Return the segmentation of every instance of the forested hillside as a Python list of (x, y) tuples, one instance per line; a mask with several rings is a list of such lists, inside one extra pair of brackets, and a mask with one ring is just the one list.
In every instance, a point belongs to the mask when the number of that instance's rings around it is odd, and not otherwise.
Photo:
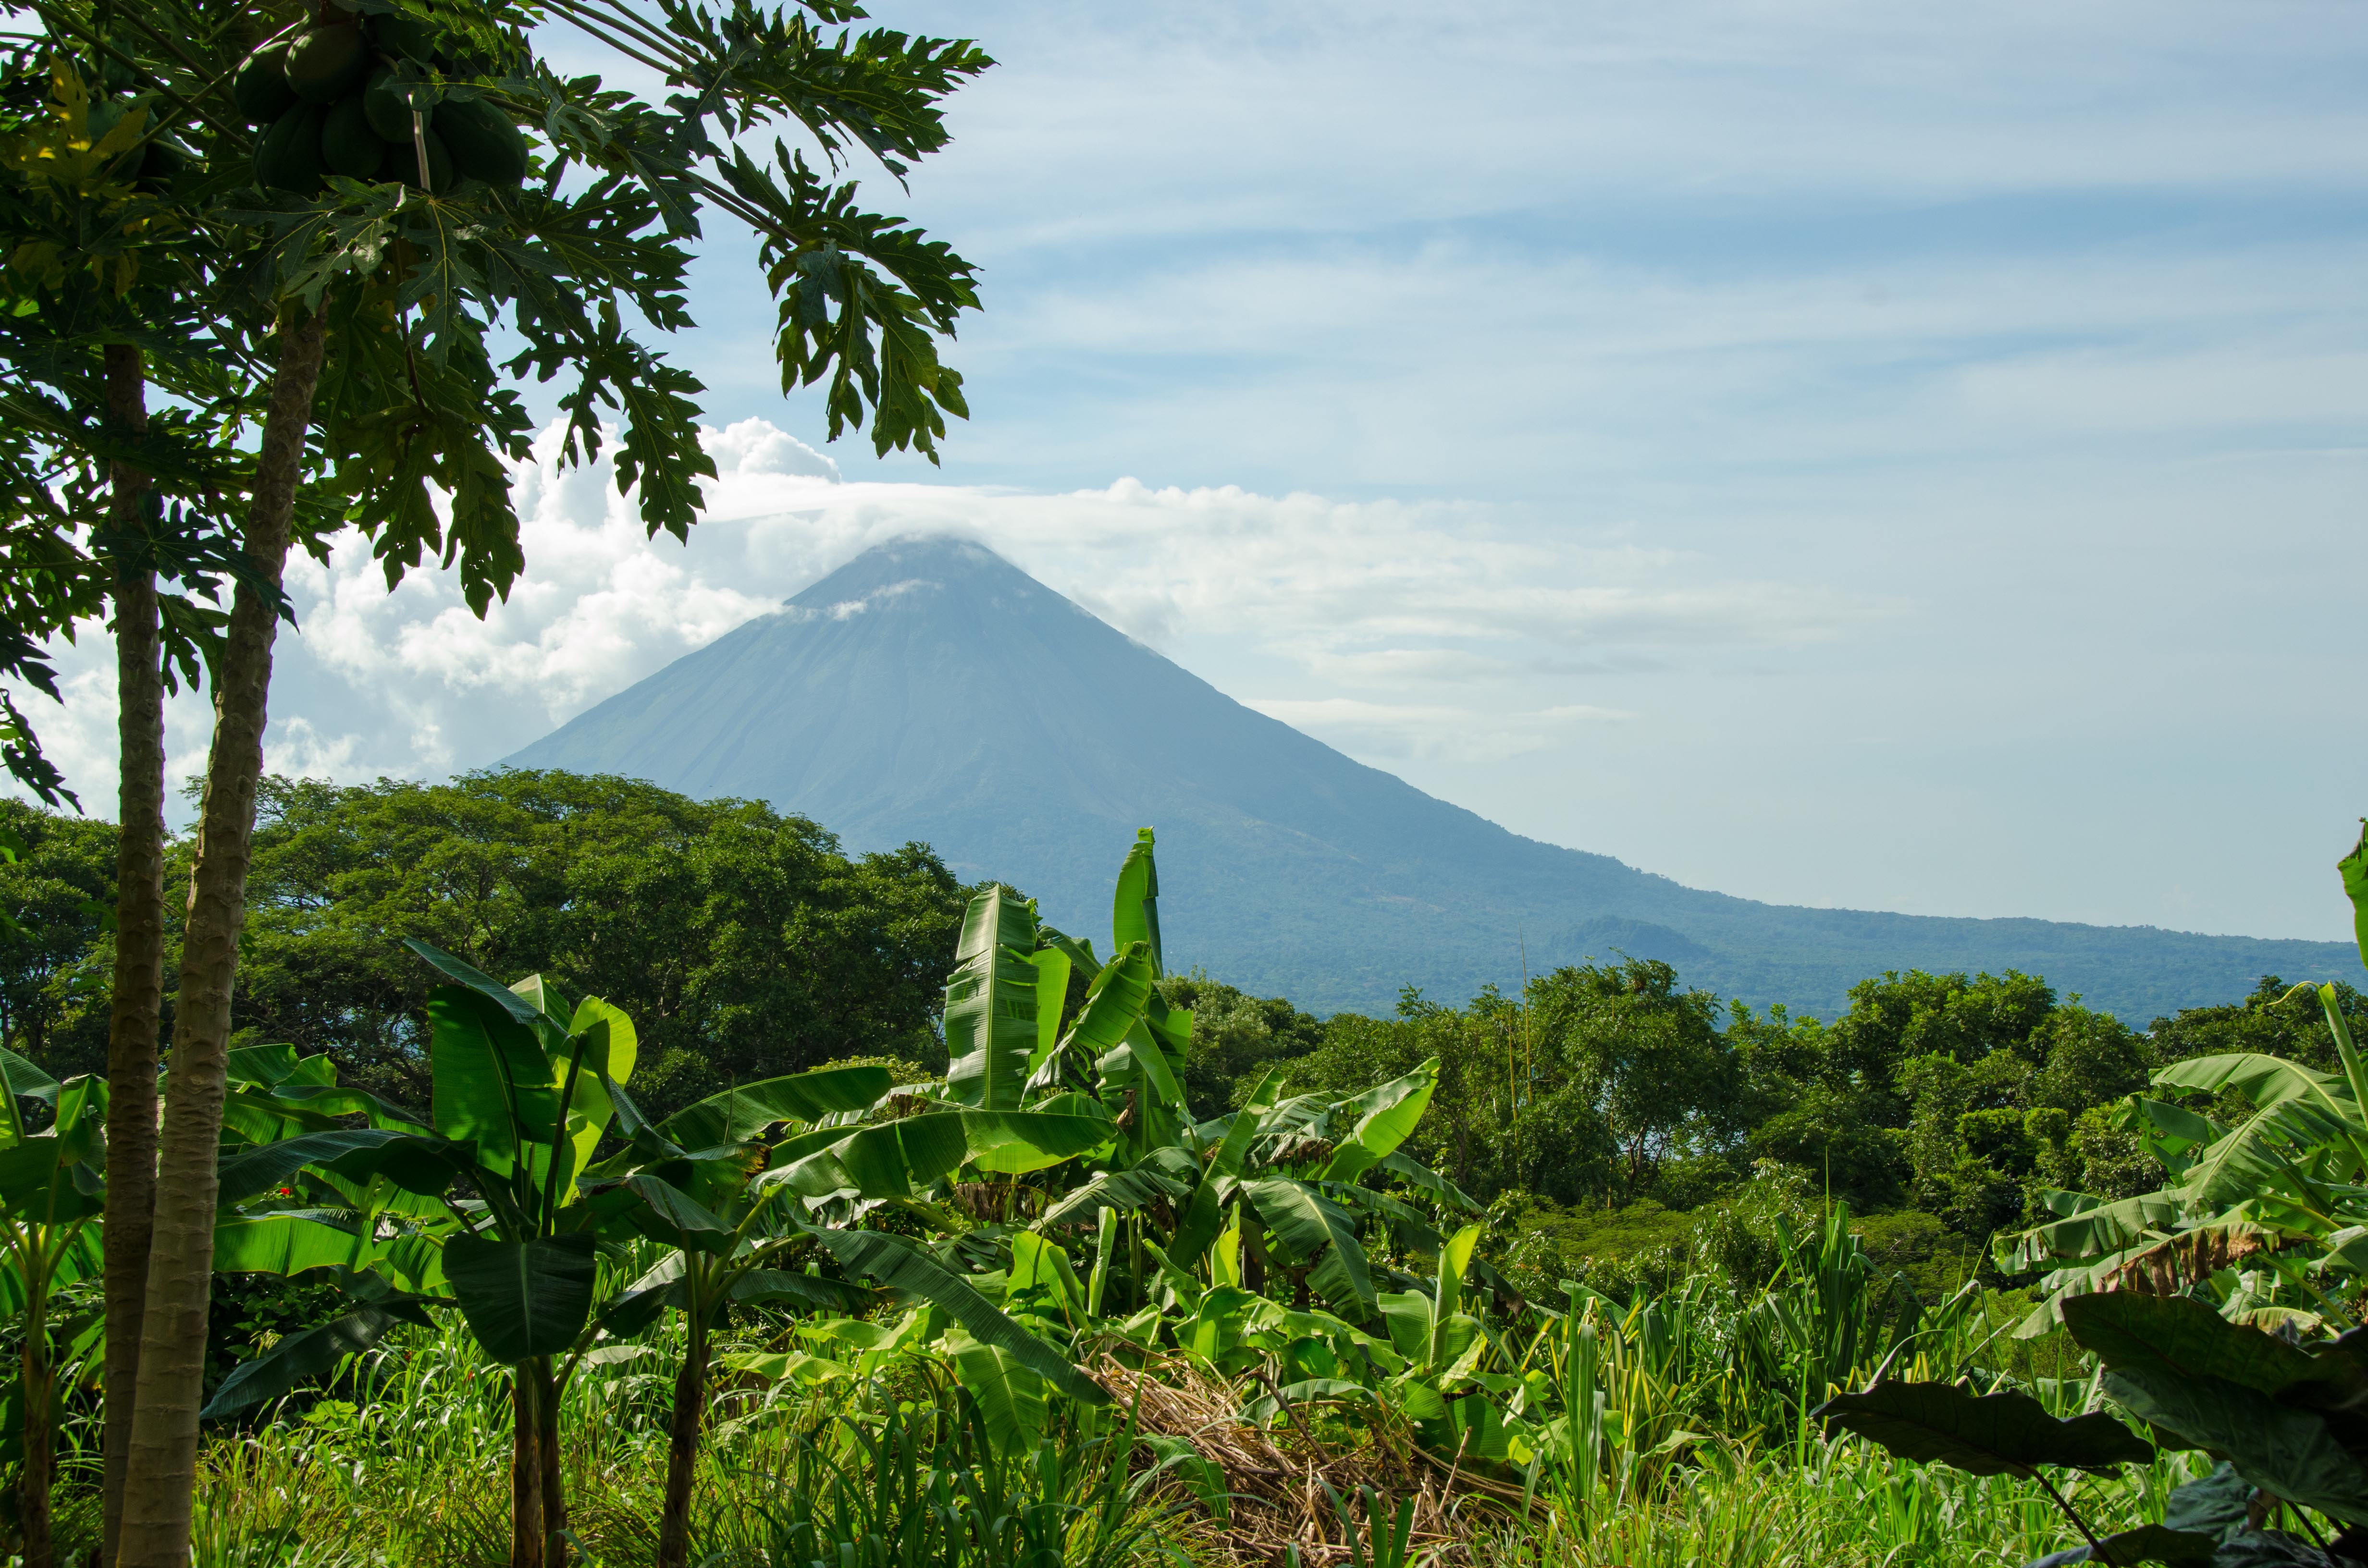
[[(1985, 1237), (2030, 1218), (2053, 1188), (2123, 1198), (2160, 1185), (2122, 1108), (2151, 1068), (2203, 1053), (2258, 1050), (2333, 1071), (2335, 1048), (2315, 1001), (2282, 999), (2291, 976), (2135, 1028), (2029, 975), (1892, 973), (1862, 979), (1830, 1019), (1756, 1011), (1700, 987), (1659, 960), (1623, 959), (1540, 973), (1520, 993), (1438, 999), (1408, 986), (1391, 1016), (1315, 1015), (1188, 968), (1161, 984), (1197, 1021), (1183, 1087), (1201, 1115), (1221, 1113), (1271, 1065), (1295, 1088), (1362, 1089), (1440, 1058), (1440, 1085), (1414, 1143), (1423, 1160), (1496, 1210), (1490, 1245), (1534, 1285), (1682, 1267), (1738, 1204), (1832, 1193), (1910, 1266), (1976, 1267)], [(915, 1076), (942, 1072), (941, 984), (969, 892), (926, 846), (849, 857), (823, 827), (751, 801), (697, 802), (645, 784), (559, 773), (499, 772), (443, 784), (268, 782), (235, 1016), (242, 1039), (332, 1054), (346, 1081), (412, 1105), (427, 1100), (422, 1024), (428, 976), (400, 947), (416, 936), (497, 973), (542, 972), (629, 1009), (649, 1052), (638, 1092), (662, 1112), (727, 1085), (857, 1057), (892, 1059)], [(0, 1025), (7, 1044), (62, 1076), (104, 1061), (112, 829), (8, 804), (7, 822), (28, 846), (21, 864), (0, 866), (0, 907), (20, 928), (0, 935)], [(2347, 985), (2340, 994), (2356, 1017), (2368, 1004)]]

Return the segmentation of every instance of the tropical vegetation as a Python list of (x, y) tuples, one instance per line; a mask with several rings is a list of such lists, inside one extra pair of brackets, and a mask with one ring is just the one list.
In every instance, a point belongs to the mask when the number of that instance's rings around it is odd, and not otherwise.
[[(2330, 981), (2130, 1029), (2023, 977), (1884, 976), (1831, 1025), (1722, 1007), (1644, 962), (1565, 970), (1458, 1011), (1410, 994), (1394, 1019), (1324, 1019), (1168, 968), (1148, 830), (1121, 865), (1107, 938), (1064, 933), (1008, 886), (958, 887), (923, 850), (849, 859), (810, 824), (610, 780), (493, 774), (444, 786), (274, 786), (258, 885), (302, 890), (259, 911), (255, 1015), (306, 1023), (308, 1043), (249, 1039), (228, 1054), (212, 1261), (226, 1341), (209, 1383), (194, 1539), (199, 1562), (1099, 1562), (1167, 1561), (1747, 1562), (2319, 1562), (2368, 1517), (2349, 1362), (2368, 1157), (2352, 994)], [(104, 940), (105, 835), (71, 819), (16, 808), (10, 819), (8, 1120), (0, 1129), (15, 1522), (28, 1562), (90, 1541), (99, 1488), (104, 1075), (52, 1073), (89, 1051), (78, 966)], [(831, 1015), (834, 994), (752, 960), (758, 920), (782, 943), (776, 964), (858, 976), (838, 1022), (764, 1023), (775, 996)], [(951, 951), (937, 1020), (885, 1000), (923, 928)], [(655, 1028), (774, 1051), (653, 1074)], [(658, 961), (601, 934), (635, 897), (680, 945)], [(651, 1019), (593, 992), (604, 953)], [(480, 964), (530, 954), (550, 969), (506, 984)], [(633, 849), (663, 827), (685, 851), (639, 869)], [(2368, 908), (2368, 838), (2343, 874)], [(1626, 1230), (1652, 1240), (1611, 1257), (1587, 1249)], [(271, 1006), (304, 992), (299, 974), (343, 1006)], [(836, 941), (844, 968), (795, 957)]]

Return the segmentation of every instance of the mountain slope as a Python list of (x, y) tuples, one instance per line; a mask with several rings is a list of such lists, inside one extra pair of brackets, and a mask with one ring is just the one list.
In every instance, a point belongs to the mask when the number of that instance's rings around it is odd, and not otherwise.
[(2024, 969), (2139, 1022), (2179, 1005), (2235, 999), (2266, 971), (2296, 978), (2348, 972), (2357, 960), (2345, 946), (2022, 920), (1953, 919), (1771, 905), (1684, 887), (1608, 858), (1522, 838), (1246, 708), (973, 543), (918, 539), (875, 548), (788, 602), (618, 694), (507, 759), (511, 766), (629, 774), (692, 795), (753, 797), (816, 818), (859, 849), (928, 841), (967, 878), (995, 877), (1028, 890), (1062, 927), (1106, 940), (1110, 881), (1138, 825), (1159, 830), (1163, 926), (1171, 960), (1315, 1009), (1386, 1009), (1406, 983), (1457, 1003), (1484, 983), (1517, 984), (1524, 949), (1531, 971), (1620, 951), (1672, 961), (1686, 980), (1732, 996), (1831, 1014), (1853, 982), (1886, 969)]

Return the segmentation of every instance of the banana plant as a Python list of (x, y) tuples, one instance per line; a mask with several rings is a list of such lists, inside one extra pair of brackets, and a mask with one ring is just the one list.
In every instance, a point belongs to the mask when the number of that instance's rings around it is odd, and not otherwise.
[[(104, 1320), (93, 1312), (61, 1327), (52, 1324), (52, 1305), (62, 1289), (97, 1277), (102, 1266), (98, 1221), (103, 1210), (105, 1082), (85, 1074), (60, 1083), (17, 1053), (0, 1051), (0, 1076), (5, 1076), (5, 1117), (0, 1117), (0, 1308), (16, 1319), (21, 1350), (4, 1402), (11, 1447), (16, 1449), (17, 1520), (26, 1568), (50, 1568), (54, 1560), (50, 1496), (55, 1471), (54, 1450), (63, 1374), (72, 1364), (94, 1351)], [(21, 1102), (30, 1100), (50, 1107), (49, 1126), (29, 1132)]]
[[(2154, 1294), (2176, 1294), (2219, 1279), (2230, 1311), (2263, 1323), (2299, 1318), (2305, 1326), (2351, 1322), (2342, 1303), (2368, 1278), (2368, 1074), (2332, 983), (2295, 985), (2279, 1006), (2315, 994), (2333, 1038), (2341, 1072), (2329, 1074), (2267, 1053), (2236, 1052), (2189, 1059), (2154, 1072), (2151, 1095), (2133, 1096), (2122, 1118), (2171, 1176), (2154, 1192), (2110, 1201), (2078, 1193), (2048, 1192), (2041, 1199), (2057, 1217), (1996, 1242), (1996, 1262), (2009, 1273), (2044, 1268), (2042, 1301), (2015, 1332), (2035, 1336), (2063, 1322), (2066, 1302), (2083, 1294), (2125, 1289)], [(2368, 964), (2368, 826), (2339, 867)], [(2227, 1122), (2180, 1102), (2230, 1093), (2249, 1110)]]
[[(878, 1108), (892, 1087), (885, 1069), (861, 1065), (790, 1075), (720, 1095), (654, 1126), (631, 1126), (632, 1145), (597, 1170), (586, 1201), (592, 1211), (670, 1244), (673, 1250), (602, 1316), (605, 1333), (627, 1338), (666, 1309), (682, 1312), (689, 1346), (677, 1374), (658, 1556), (661, 1568), (688, 1562), (689, 1501), (708, 1387), (712, 1333), (729, 1305), (760, 1302), (840, 1312), (867, 1304), (872, 1294), (849, 1281), (866, 1275), (924, 1301), (956, 1324), (976, 1395), (1002, 1387), (998, 1415), (1010, 1407), (1015, 1370), (1093, 1403), (1108, 1397), (1056, 1351), (1010, 1320), (962, 1275), (898, 1236), (845, 1229), (829, 1221), (883, 1200), (927, 1208), (922, 1193), (964, 1161), (996, 1158), (1030, 1165), (1110, 1140), (1110, 1128), (1087, 1117), (939, 1106), (884, 1124), (848, 1125)], [(783, 1267), (785, 1256), (809, 1241), (834, 1258), (848, 1279)], [(769, 1149), (760, 1140), (780, 1127), (791, 1132)]]

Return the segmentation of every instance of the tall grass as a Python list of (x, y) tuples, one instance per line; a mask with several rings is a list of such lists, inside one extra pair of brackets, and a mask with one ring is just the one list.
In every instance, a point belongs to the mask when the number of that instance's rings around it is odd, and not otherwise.
[[(1864, 1256), (1839, 1213), (1782, 1243), (1773, 1278), (1747, 1290), (1706, 1274), (1622, 1301), (1574, 1286), (1560, 1312), (1504, 1328), (1501, 1368), (1528, 1375), (1535, 1454), (1496, 1479), (1519, 1503), (1467, 1498), (1470, 1540), (1454, 1556), (1486, 1568), (1674, 1568), (1719, 1563), (2008, 1567), (2078, 1541), (2037, 1485), (1906, 1465), (1854, 1439), (1828, 1442), (1809, 1412), (1828, 1394), (1877, 1373), (2020, 1381), (2061, 1415), (2087, 1407), (2095, 1395), (2086, 1380), (2043, 1378), (1974, 1291), (1932, 1306), (1912, 1301)], [(1224, 1535), (1154, 1462), (1124, 1410), (1064, 1412), (1035, 1452), (996, 1453), (959, 1390), (928, 1367), (908, 1364), (887, 1375), (772, 1382), (724, 1374), (697, 1490), (693, 1562), (713, 1568), (1117, 1568), (1159, 1562), (1226, 1562)], [(456, 1321), (436, 1330), (405, 1330), (358, 1362), (328, 1397), (290, 1401), (252, 1426), (212, 1437), (204, 1456), (194, 1568), (479, 1568), (507, 1562), (510, 1412), (507, 1373), (484, 1361)], [(580, 1370), (564, 1395), (563, 1457), (573, 1540), (593, 1568), (627, 1568), (654, 1559), (678, 1322)], [(2108, 1529), (2158, 1517), (2162, 1496), (2190, 1472), (2168, 1457), (2115, 1478), (2078, 1478), (2068, 1488), (2085, 1517)], [(70, 1465), (61, 1545), (78, 1555), (94, 1523), (95, 1463)], [(774, 1327), (754, 1324), (730, 1348), (781, 1347)], [(1349, 1498), (1362, 1535), (1367, 1508), (1387, 1522), (1396, 1500)], [(68, 1442), (95, 1459), (97, 1428), (69, 1424)]]

